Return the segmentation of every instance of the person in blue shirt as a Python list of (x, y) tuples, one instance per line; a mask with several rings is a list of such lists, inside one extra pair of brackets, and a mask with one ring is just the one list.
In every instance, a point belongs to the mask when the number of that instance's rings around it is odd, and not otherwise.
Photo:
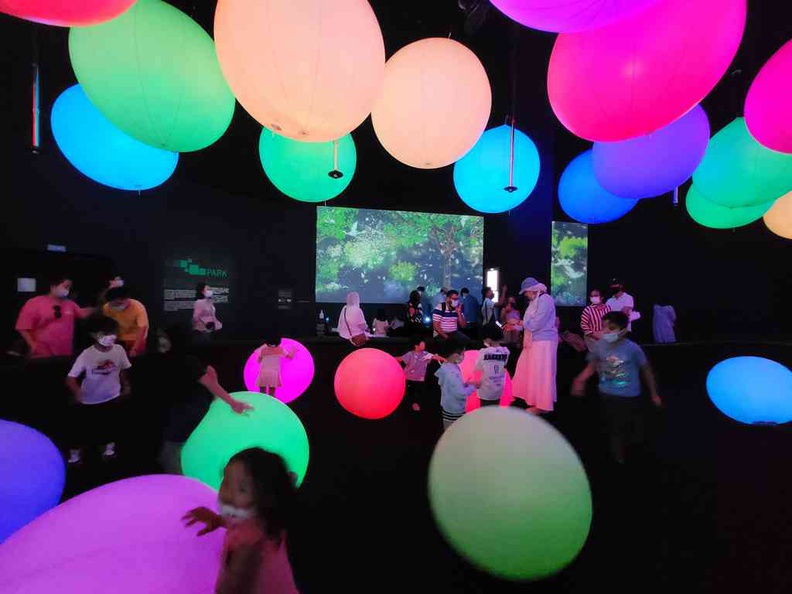
[(609, 437), (611, 452), (617, 463), (624, 464), (631, 448), (641, 444), (644, 439), (645, 411), (644, 402), (641, 396), (641, 376), (646, 384), (652, 403), (658, 407), (662, 406), (662, 400), (658, 393), (654, 374), (643, 350), (635, 343), (627, 338), (629, 319), (622, 311), (612, 311), (603, 316), (604, 328), (602, 337), (588, 354), (588, 366), (573, 380), (572, 393), (576, 396), (583, 396), (587, 380), (597, 372), (599, 376), (599, 392), (601, 396)]
[(477, 338), (478, 334), (480, 311), (481, 306), (476, 298), (470, 294), (469, 289), (465, 287), (460, 290), (462, 311), (466, 321), (467, 325), (464, 332), (471, 338)]

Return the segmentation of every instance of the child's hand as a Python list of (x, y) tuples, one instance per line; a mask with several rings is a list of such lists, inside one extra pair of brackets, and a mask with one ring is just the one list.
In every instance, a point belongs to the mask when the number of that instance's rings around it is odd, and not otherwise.
[(197, 537), (207, 534), (216, 530), (223, 525), (221, 516), (205, 507), (199, 507), (190, 511), (182, 518), (185, 522), (185, 528), (200, 522), (206, 526), (197, 533)]
[(663, 407), (663, 402), (661, 398), (658, 394), (654, 394), (651, 396), (651, 400), (654, 405), (659, 408)]
[(580, 378), (575, 378), (572, 383), (571, 394), (576, 397), (580, 397), (584, 396), (585, 392), (585, 382), (579, 379)]
[(229, 404), (234, 413), (239, 414), (244, 413), (249, 410), (253, 410), (253, 407), (250, 405), (241, 401), (236, 400), (232, 400)]
[(120, 395), (123, 399), (123, 397), (127, 397), (131, 394), (131, 389), (129, 385), (123, 385), (122, 388)]

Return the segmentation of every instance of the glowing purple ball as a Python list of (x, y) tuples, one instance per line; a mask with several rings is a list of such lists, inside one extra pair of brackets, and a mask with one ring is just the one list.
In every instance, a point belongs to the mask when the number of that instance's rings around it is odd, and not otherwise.
[[(311, 384), (314, 376), (315, 370), (313, 358), (306, 347), (293, 339), (282, 338), (281, 346), (289, 353), (293, 348), (295, 353), (293, 358), (283, 358), (281, 362), (281, 374), (282, 386), (276, 389), (275, 397), (285, 403), (289, 403), (303, 394)], [(256, 349), (249, 357), (244, 367), (244, 380), (247, 391), (259, 392), (258, 382), (260, 367), (258, 361), (259, 349)]]

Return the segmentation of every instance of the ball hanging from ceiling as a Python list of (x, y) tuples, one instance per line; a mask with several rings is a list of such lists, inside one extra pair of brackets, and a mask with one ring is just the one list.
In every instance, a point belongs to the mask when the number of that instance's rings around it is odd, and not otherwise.
[(540, 171), (540, 159), (538, 151), (532, 140), (520, 130), (514, 129), (514, 154), (513, 179), (510, 180), (511, 126), (504, 125), (484, 132), (471, 150), (454, 165), (454, 184), (459, 197), (471, 208), (484, 213), (500, 213), (513, 209), (526, 200), (536, 186)]
[(0, 12), (30, 21), (48, 25), (68, 27), (79, 27), (95, 25), (115, 18), (123, 13), (133, 5), (136, 0), (0, 0)]
[(74, 85), (63, 92), (54, 103), (51, 116), (51, 125), (54, 138), (59, 148), (68, 161), (81, 173), (99, 183), (116, 189), (138, 191), (153, 188), (165, 182), (175, 170), (179, 157), (178, 153), (163, 150), (144, 144), (118, 129), (92, 105), (79, 85)]
[(633, 209), (638, 201), (619, 197), (605, 190), (597, 181), (594, 175), (592, 150), (588, 150), (577, 157), (566, 167), (559, 182), (558, 195), (560, 206), (567, 215), (581, 223), (596, 224), (609, 222), (620, 218)]
[(549, 32), (577, 32), (604, 26), (639, 12), (656, 0), (491, 0), (493, 5), (511, 19), (528, 27)]
[(759, 219), (771, 208), (773, 202), (749, 206), (735, 207), (722, 206), (713, 199), (694, 183), (689, 189), (686, 198), (686, 209), (693, 220), (703, 226), (715, 229), (731, 229), (747, 225)]
[(784, 238), (792, 239), (792, 191), (791, 191), (775, 201), (773, 205), (763, 216), (764, 223), (772, 233)]
[(185, 14), (161, 0), (138, 0), (133, 7), (117, 19), (94, 27), (70, 30), (69, 48), (73, 70), (87, 97), (115, 126), (142, 142), (158, 148), (179, 152), (195, 151), (210, 145), (222, 136), (232, 120), (235, 103), (234, 98), (224, 79), (217, 60), (213, 41), (199, 25)]
[(264, 127), (291, 139), (314, 142), (332, 141), (349, 133), (362, 123), (369, 114), (381, 90), (384, 75), (385, 55), (382, 34), (374, 12), (366, 0), (256, 0), (218, 0), (215, 16), (215, 33), (218, 57), (224, 74), (241, 105)]
[(767, 148), (786, 153), (792, 153), (792, 110), (790, 103), (792, 96), (792, 40), (785, 43), (764, 65), (754, 80), (747, 95), (744, 112), (747, 126), (754, 138)]
[(400, 49), (387, 61), (383, 90), (372, 111), (372, 121), (375, 133), (383, 146), (394, 158), (410, 166), (425, 169), (434, 169), (454, 163), (471, 149), (483, 132), (489, 118), (492, 100), (490, 84), (485, 69), (475, 54), (463, 45), (453, 40), (444, 38), (429, 38), (417, 41)]
[(557, 38), (551, 55), (548, 72), (548, 92), (551, 105), (560, 122), (577, 136), (594, 141), (619, 141), (651, 133), (676, 120), (700, 102), (713, 88), (728, 68), (738, 49), (746, 21), (746, 0), (663, 0), (628, 18), (604, 27), (580, 33), (562, 33)]
[(265, 128), (260, 135), (259, 154), (263, 169), (270, 181), (284, 194), (296, 200), (315, 203), (332, 199), (344, 191), (354, 176), (357, 160), (355, 143), (351, 135), (347, 134), (338, 140), (337, 147), (334, 141), (311, 143), (292, 140), (276, 134)]
[(703, 158), (710, 136), (708, 117), (700, 105), (695, 108), (674, 122), (650, 134), (618, 142), (598, 142), (593, 145), (593, 166), (596, 179), (604, 189), (620, 197), (638, 199), (653, 197), (671, 191), (689, 179)]
[(737, 118), (712, 137), (701, 163), (693, 174), (694, 184), (714, 203), (728, 207), (739, 207), (759, 205), (774, 201), (792, 189), (792, 154), (785, 154), (768, 149), (757, 142), (749, 132), (744, 118)]

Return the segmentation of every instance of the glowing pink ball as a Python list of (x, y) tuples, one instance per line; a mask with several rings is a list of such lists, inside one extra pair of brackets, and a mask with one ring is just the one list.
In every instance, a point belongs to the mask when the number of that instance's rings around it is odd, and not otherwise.
[(335, 375), (334, 386), (336, 397), (343, 408), (354, 415), (367, 419), (381, 419), (391, 414), (399, 405), (404, 395), (406, 383), (404, 371), (394, 357), (380, 350), (369, 348), (363, 348), (348, 355), (340, 364)]
[(202, 506), (216, 508), (217, 492), (193, 479), (170, 475), (151, 475), (132, 478), (108, 484), (73, 498), (52, 509), (10, 537), (0, 548), (0, 571), (3, 594), (40, 594), (44, 593), (75, 594), (166, 592), (170, 594), (211, 594), (217, 577), (223, 536), (222, 529), (196, 539), (197, 527), (185, 528), (181, 519), (187, 510)]
[(554, 32), (576, 32), (601, 27), (639, 12), (656, 0), (491, 0), (493, 5), (510, 18), (519, 23), (535, 29)]
[(709, 141), (710, 131), (708, 117), (701, 106), (697, 106), (678, 120), (650, 134), (618, 142), (595, 143), (593, 149), (593, 169), (596, 180), (605, 190), (624, 198), (639, 199), (657, 196), (671, 191), (689, 179), (703, 158)]
[[(464, 359), (460, 366), (465, 381), (473, 381), (480, 378), (482, 372), (473, 370), (479, 353), (478, 349), (465, 351)], [(506, 371), (503, 393), (500, 400), (500, 406), (509, 406), (513, 399), (512, 390), (512, 382), (510, 374)], [(480, 408), (480, 401), (478, 397), (478, 393), (474, 392), (468, 399), (466, 406), (466, 413)]]
[(136, 0), (0, 0), (0, 12), (31, 21), (44, 24), (68, 27), (76, 27), (94, 25), (113, 19), (123, 13), (133, 5)]
[[(311, 384), (315, 373), (315, 368), (313, 358), (306, 347), (293, 339), (282, 338), (281, 346), (288, 352), (295, 350), (295, 354), (292, 359), (286, 358), (281, 359), (281, 374), (282, 386), (277, 388), (275, 395), (277, 399), (285, 403), (289, 403), (303, 394)], [(259, 392), (258, 380), (260, 369), (258, 358), (260, 349), (256, 349), (249, 357), (244, 367), (244, 380), (247, 391)]]
[(789, 104), (792, 99), (792, 39), (784, 44), (764, 65), (754, 80), (747, 95), (744, 112), (746, 123), (751, 134), (758, 142), (768, 148), (785, 153), (792, 153), (792, 109)]
[(662, 0), (648, 7), (644, 11), (608, 26), (580, 33), (563, 33), (558, 36), (550, 60), (548, 74), (548, 90), (551, 106), (562, 124), (577, 136), (594, 141), (619, 141), (651, 133), (681, 117), (703, 99), (713, 88), (728, 68), (739, 46), (746, 20), (746, 0)]

